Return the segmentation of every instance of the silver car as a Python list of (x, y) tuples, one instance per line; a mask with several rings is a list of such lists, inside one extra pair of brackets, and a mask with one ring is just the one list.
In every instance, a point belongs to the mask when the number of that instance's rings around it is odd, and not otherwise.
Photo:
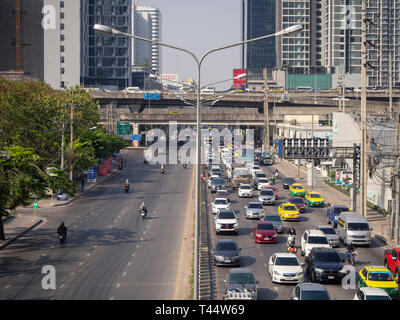
[(264, 205), (268, 204), (270, 205), (274, 205), (275, 203), (275, 195), (273, 191), (274, 190), (268, 189), (262, 189), (259, 195), (259, 201)]
[(248, 218), (260, 218), (265, 212), (263, 206), (261, 202), (249, 202), (248, 206), (245, 206), (245, 217)]
[(265, 215), (262, 220), (262, 221), (271, 222), (274, 226), (277, 233), (283, 233), (283, 229), (284, 229), (283, 225), (282, 220), (279, 214), (265, 214)]
[(325, 234), (329, 244), (333, 246), (334, 247), (339, 247), (339, 236), (335, 231), (333, 227), (329, 225), (320, 225), (316, 228), (321, 231)]

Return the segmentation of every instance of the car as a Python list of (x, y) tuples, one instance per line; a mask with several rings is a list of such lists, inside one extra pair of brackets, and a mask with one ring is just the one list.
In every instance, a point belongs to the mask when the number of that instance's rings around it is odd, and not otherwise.
[(264, 205), (275, 205), (275, 195), (273, 190), (264, 188), (266, 189), (262, 189), (259, 195), (258, 200)]
[(222, 198), (216, 198), (212, 204), (211, 202), (212, 208), (212, 213), (214, 214), (218, 213), (221, 209), (230, 209), (230, 205), (226, 199)]
[(275, 228), (271, 222), (267, 222), (259, 221), (256, 226), (252, 227), (253, 232), (253, 236), (256, 243), (276, 243), (277, 239), (277, 235), (275, 229)]
[(239, 268), (237, 269), (230, 269), (224, 281), (225, 285), (223, 299), (230, 299), (234, 298), (238, 296), (237, 293), (241, 296), (245, 296), (245, 299), (257, 300), (258, 296), (258, 285), (259, 281), (256, 281), (254, 274), (249, 268)]
[(256, 179), (256, 180), (254, 184), (254, 188), (258, 190), (262, 190), (265, 187), (270, 185), (272, 183), (267, 179), (269, 178), (260, 178)]
[(300, 283), (304, 281), (304, 272), (303, 268), (304, 264), (300, 264), (300, 263), (297, 257), (294, 253), (275, 253), (269, 258), (269, 262), (267, 267), (267, 271), (271, 277), (273, 283)]
[(283, 181), (283, 188), (285, 189), (289, 189), (289, 188), (292, 184), (296, 183), (295, 179), (291, 178), (284, 178)]
[(264, 215), (265, 213), (265, 211), (261, 202), (248, 202), (250, 203), (246, 206), (245, 207), (245, 217), (248, 218), (258, 218), (258, 219)]
[(345, 212), (350, 211), (348, 207), (343, 205), (335, 205), (327, 209), (327, 223), (329, 224), (333, 224), (333, 227), (336, 228), (337, 226), (337, 219), (341, 212)]
[(262, 172), (262, 170), (260, 166), (258, 165), (252, 165), (250, 168), (250, 172), (254, 180), (255, 176), (255, 174), (259, 172)]
[(216, 175), (220, 177), (221, 179), (222, 177), (222, 170), (219, 168), (213, 168), (215, 169), (211, 169), (210, 174), (211, 175)]
[(307, 271), (311, 278), (311, 282), (322, 281), (333, 281), (340, 282), (347, 273), (343, 268), (344, 266), (342, 260), (339, 255), (334, 249), (329, 248), (313, 247), (310, 252), (305, 258), (305, 260)]
[(253, 197), (253, 188), (248, 184), (240, 184), (239, 188), (238, 189), (238, 196), (241, 197)]
[(357, 291), (354, 296), (353, 300), (391, 300), (391, 298), (385, 290), (379, 288), (369, 287), (362, 287), (357, 289)]
[(400, 275), (400, 248), (392, 248), (394, 249), (389, 249), (385, 250), (384, 255), (384, 266), (390, 270), (394, 275), (398, 282), (399, 281), (400, 281), (399, 277)]
[(220, 210), (216, 215), (214, 218), (215, 220), (215, 226), (216, 234), (218, 235), (222, 232), (226, 233), (227, 232), (233, 232), (238, 235), (239, 226), (238, 225), (238, 219), (233, 211), (234, 210)]
[(257, 179), (260, 178), (267, 178), (267, 177), (266, 173), (265, 173), (261, 171), (257, 172), (256, 172), (254, 177), (254, 181), (255, 183)]
[(265, 186), (261, 189), (269, 189), (273, 190), (275, 196), (275, 200), (278, 200), (279, 196), (278, 193), (278, 189), (274, 186), (269, 185)]
[(316, 283), (299, 283), (293, 290), (291, 296), (291, 300), (332, 300), (327, 290), (323, 285)]
[(212, 175), (208, 180), (208, 188), (211, 188), (211, 184), (213, 179), (217, 178), (221, 178), (217, 175)]
[(324, 207), (325, 205), (324, 199), (320, 193), (318, 192), (308, 192), (305, 197), (305, 201), (308, 207)]
[(293, 197), (304, 197), (305, 195), (305, 189), (301, 184), (295, 183), (291, 185), (290, 184), (289, 191), (289, 195)]
[(263, 218), (262, 217), (262, 221), (269, 222), (271, 222), (274, 226), (275, 229), (277, 233), (283, 233), (283, 225), (282, 220), (279, 214), (265, 214)]
[(369, 287), (380, 288), (384, 290), (393, 299), (397, 299), (399, 294), (399, 288), (390, 270), (382, 266), (374, 266), (370, 265), (363, 268), (359, 271), (358, 276), (358, 287)]
[(333, 247), (339, 247), (340, 243), (339, 236), (335, 231), (333, 227), (329, 225), (319, 225), (318, 227), (317, 225), (317, 230), (321, 230), (324, 233), (328, 240), (328, 243)]
[(301, 255), (304, 256), (308, 256), (312, 248), (317, 247), (327, 248), (331, 248), (331, 247), (328, 242), (327, 238), (323, 232), (319, 230), (309, 229), (304, 232), (301, 238)]
[(225, 189), (225, 187), (224, 180), (221, 178), (213, 178), (211, 182), (211, 193), (215, 193), (217, 190), (221, 190)]
[(239, 248), (234, 240), (230, 240), (220, 239), (219, 241), (218, 239), (214, 252), (214, 265), (219, 266), (227, 265), (231, 265), (240, 266), (240, 260), (239, 251), (241, 251), (241, 248)]
[(299, 197), (294, 197), (290, 198), (289, 201), (287, 201), (295, 205), (298, 209), (300, 213), (305, 213), (305, 203), (303, 198)]
[(227, 200), (229, 204), (230, 202), (229, 194), (227, 190), (217, 190), (215, 194), (215, 199), (218, 198), (223, 198)]
[(296, 206), (290, 203), (282, 203), (278, 208), (278, 213), (283, 221), (291, 220), (292, 221), (300, 221), (300, 215), (299, 211)]

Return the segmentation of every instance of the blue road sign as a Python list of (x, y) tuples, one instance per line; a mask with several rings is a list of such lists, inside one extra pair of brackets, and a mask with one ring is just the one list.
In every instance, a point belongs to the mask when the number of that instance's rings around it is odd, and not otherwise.
[(140, 134), (131, 134), (130, 137), (130, 141), (141, 141), (142, 137), (142, 135)]
[(160, 92), (144, 92), (144, 99), (147, 100), (161, 100), (161, 96)]

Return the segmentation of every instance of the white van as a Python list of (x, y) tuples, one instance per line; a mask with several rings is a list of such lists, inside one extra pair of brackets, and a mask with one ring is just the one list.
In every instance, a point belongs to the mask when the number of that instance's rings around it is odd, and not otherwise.
[(372, 229), (369, 227), (368, 222), (365, 218), (358, 213), (354, 212), (342, 212), (339, 216), (337, 220), (337, 231), (339, 238), (345, 245), (349, 244), (358, 245), (364, 245), (369, 246), (371, 242), (371, 233)]
[(140, 93), (142, 92), (139, 87), (127, 87), (122, 91), (129, 93)]

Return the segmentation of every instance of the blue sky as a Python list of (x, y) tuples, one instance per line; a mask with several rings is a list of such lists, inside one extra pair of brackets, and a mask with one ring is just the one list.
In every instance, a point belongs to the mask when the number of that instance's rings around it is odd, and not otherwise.
[[(206, 52), (212, 49), (241, 41), (240, 0), (132, 0), (140, 6), (147, 6), (159, 8), (162, 16), (162, 42), (188, 49), (200, 58)], [(240, 47), (236, 47), (213, 53), (205, 59), (202, 65), (201, 80), (201, 85), (232, 78), (234, 68), (240, 68)], [(162, 73), (178, 73), (180, 82), (192, 77), (196, 81), (196, 69), (194, 59), (186, 53), (164, 47), (162, 47)], [(233, 82), (226, 82), (217, 86), (219, 90), (228, 89)]]

